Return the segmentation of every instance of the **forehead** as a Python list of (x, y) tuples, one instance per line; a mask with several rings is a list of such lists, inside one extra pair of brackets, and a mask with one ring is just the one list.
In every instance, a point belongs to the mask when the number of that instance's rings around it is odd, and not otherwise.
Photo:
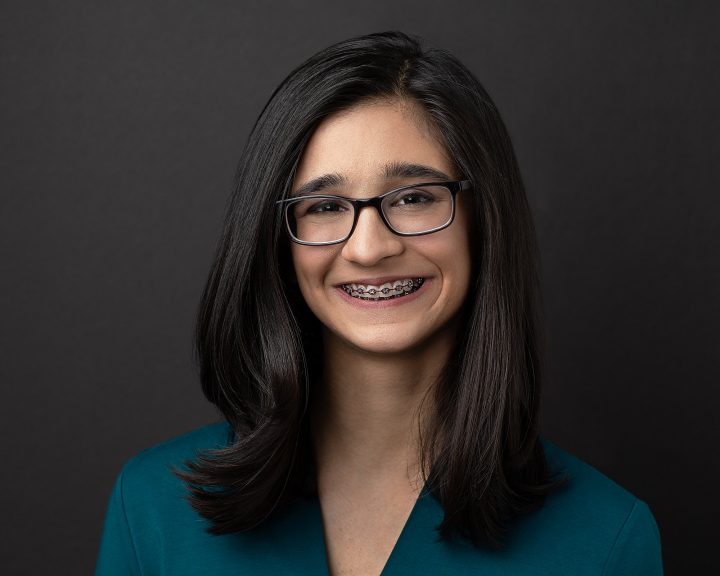
[(355, 184), (386, 181), (387, 165), (407, 163), (428, 166), (449, 175), (453, 174), (453, 165), (437, 131), (424, 111), (417, 103), (395, 100), (384, 100), (362, 103), (328, 117), (321, 122), (312, 135), (301, 157), (295, 177), (293, 189), (314, 178), (327, 174), (342, 174), (347, 182)]

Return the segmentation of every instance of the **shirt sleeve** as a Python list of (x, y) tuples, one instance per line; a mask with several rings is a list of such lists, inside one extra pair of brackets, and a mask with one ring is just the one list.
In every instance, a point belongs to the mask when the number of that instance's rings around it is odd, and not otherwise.
[(123, 496), (123, 472), (121, 471), (114, 485), (106, 514), (96, 567), (95, 576), (138, 576), (142, 574), (138, 561), (132, 534), (127, 519)]
[(646, 503), (640, 500), (636, 500), (613, 545), (602, 573), (603, 576), (618, 576), (631, 574), (635, 576), (663, 576), (663, 567), (660, 534), (652, 513)]

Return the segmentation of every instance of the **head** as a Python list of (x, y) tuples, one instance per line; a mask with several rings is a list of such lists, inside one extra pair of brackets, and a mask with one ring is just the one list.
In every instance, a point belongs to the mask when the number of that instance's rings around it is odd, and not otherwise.
[[(419, 222), (431, 217), (431, 228), (451, 224), (432, 233), (405, 236), (394, 233), (384, 222), (380, 212), (369, 207), (360, 210), (349, 238), (339, 243), (315, 246), (291, 242), (292, 267), (303, 299), (322, 326), (325, 354), (344, 346), (364, 353), (409, 356), (413, 363), (424, 349), (440, 346), (444, 351), (451, 344), (459, 311), (468, 292), (473, 257), (470, 250), (476, 226), (472, 219), (473, 199), (471, 186), (461, 190), (430, 186), (408, 190), (403, 196), (386, 193), (413, 184), (458, 181), (455, 167), (440, 135), (417, 103), (395, 97), (369, 98), (324, 119), (315, 129), (301, 157), (291, 191), (291, 199), (300, 194), (332, 194), (355, 198), (387, 197), (382, 206), (391, 219)], [(352, 223), (353, 207), (343, 201), (316, 199), (286, 203), (288, 214), (300, 214), (300, 230), (322, 235), (320, 228), (335, 230), (340, 222)], [(383, 289), (387, 294), (369, 292)]]
[[(236, 432), (237, 444), (225, 455), (236, 459), (235, 476), (251, 466), (252, 453), (263, 462), (264, 482), (247, 501), (240, 492), (234, 495), (245, 511), (257, 508), (258, 492), (273, 506), (286, 497), (303, 456), (302, 439), (314, 380), (319, 373), (323, 325), (360, 346), (372, 346), (365, 332), (353, 337), (329, 307), (318, 304), (317, 291), (351, 279), (389, 275), (418, 272), (448, 282), (435, 282), (434, 302), (440, 302), (434, 327), (453, 323), (451, 356), (434, 391), (437, 409), (426, 453), (437, 453), (432, 444), (442, 439), (441, 458), (432, 465), (446, 513), (445, 534), (460, 526), (474, 526), (475, 540), (497, 538), (501, 516), (527, 476), (528, 462), (538, 458), (537, 405), (539, 390), (536, 256), (532, 221), (511, 142), (495, 105), (476, 78), (448, 52), (426, 47), (417, 39), (395, 32), (350, 39), (319, 52), (293, 71), (275, 91), (257, 120), (242, 154), (220, 244), (200, 306), (196, 336), (204, 393), (220, 408)], [(393, 237), (371, 208), (361, 211), (355, 233), (344, 244), (331, 247), (291, 246), (277, 201), (287, 198), (300, 184), (323, 173), (342, 171), (349, 177), (342, 195), (353, 197), (375, 196), (394, 186), (381, 176), (387, 163), (413, 161), (444, 171), (454, 180), (471, 180), (473, 189), (458, 193), (458, 219), (447, 229), (422, 237)], [(384, 150), (369, 152), (374, 135), (357, 128), (367, 122), (379, 130), (393, 127), (406, 147), (395, 147), (391, 138)], [(238, 524), (207, 505), (207, 497), (201, 512), (215, 520), (216, 532), (232, 531)], [(332, 154), (332, 143), (351, 135), (359, 139), (346, 143), (349, 155)], [(458, 262), (449, 259), (451, 243), (457, 243)], [(409, 336), (404, 346), (420, 345)], [(419, 319), (396, 318), (396, 322), (415, 322)]]

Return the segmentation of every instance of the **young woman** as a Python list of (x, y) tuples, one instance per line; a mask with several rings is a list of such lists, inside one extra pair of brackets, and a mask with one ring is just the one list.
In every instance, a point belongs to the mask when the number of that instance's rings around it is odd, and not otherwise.
[(196, 333), (203, 391), (224, 414), (224, 422), (197, 430), (138, 454), (121, 471), (111, 497), (97, 568), (97, 574), (247, 575), (268, 574), (398, 575), (411, 574), (662, 574), (658, 528), (647, 505), (590, 467), (538, 435), (541, 360), (536, 246), (531, 216), (511, 143), (495, 106), (473, 75), (452, 56), (398, 32), (349, 39), (319, 52), (290, 74), (263, 109), (240, 160), (233, 197), (200, 309)]

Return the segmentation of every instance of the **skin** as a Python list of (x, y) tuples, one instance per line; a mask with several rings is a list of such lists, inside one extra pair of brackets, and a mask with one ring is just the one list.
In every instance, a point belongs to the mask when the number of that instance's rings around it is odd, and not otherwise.
[[(325, 525), (329, 560), (334, 573), (380, 573), (421, 488), (418, 466), (418, 408), (448, 357), (457, 329), (457, 314), (468, 292), (471, 266), (469, 207), (462, 191), (457, 196), (455, 220), (448, 228), (426, 236), (400, 237), (386, 228), (374, 208), (362, 209), (354, 234), (342, 244), (320, 247), (291, 244), (292, 260), (299, 288), (310, 309), (323, 324), (324, 381), (317, 386), (313, 412), (313, 426), (318, 472), (318, 487)], [(293, 184), (293, 191), (312, 179), (327, 173), (341, 173), (349, 184), (329, 189), (327, 193), (361, 198), (375, 196), (396, 187), (429, 180), (425, 178), (385, 178), (382, 171), (388, 162), (405, 162), (429, 166), (457, 179), (453, 164), (416, 103), (395, 100), (362, 103), (325, 119), (313, 134), (303, 154)], [(390, 308), (360, 309), (344, 301), (336, 285), (358, 279), (386, 276), (401, 278), (421, 276), (430, 279), (421, 296)]]

